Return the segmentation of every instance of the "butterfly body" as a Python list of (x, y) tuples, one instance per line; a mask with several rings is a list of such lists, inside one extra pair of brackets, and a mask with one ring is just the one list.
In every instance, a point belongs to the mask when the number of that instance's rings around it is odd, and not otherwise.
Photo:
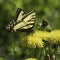
[(32, 28), (34, 24), (35, 18), (35, 12), (33, 10), (27, 14), (23, 14), (25, 13), (21, 10), (23, 9), (18, 9), (18, 11), (17, 12), (14, 20), (11, 21), (13, 22), (10, 22), (7, 28), (8, 29), (12, 32), (14, 31), (21, 30), (28, 30)]

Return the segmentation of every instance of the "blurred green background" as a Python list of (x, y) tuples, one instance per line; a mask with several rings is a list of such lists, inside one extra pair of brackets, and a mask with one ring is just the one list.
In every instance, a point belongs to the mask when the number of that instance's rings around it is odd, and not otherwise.
[[(38, 23), (44, 19), (47, 19), (49, 23), (52, 28), (52, 30), (56, 29), (60, 29), (60, 0), (0, 0), (0, 60), (23, 60), (23, 58), (34, 57), (40, 58), (41, 56), (40, 55), (36, 55), (35, 57), (34, 53), (35, 54), (37, 50), (35, 49), (29, 49), (25, 47), (23, 42), (22, 39), (26, 34), (27, 33), (19, 32), (21, 33), (17, 32), (11, 33), (6, 30), (5, 28), (10, 21), (14, 18), (15, 13), (17, 9), (18, 8), (22, 8), (23, 9), (25, 13), (27, 13), (32, 10), (34, 10), (36, 13), (36, 21), (34, 27), (35, 32), (37, 29), (37, 27)], [(40, 49), (39, 50), (41, 53)], [(32, 53), (33, 51), (33, 55)], [(40, 59), (42, 60), (42, 58)]]

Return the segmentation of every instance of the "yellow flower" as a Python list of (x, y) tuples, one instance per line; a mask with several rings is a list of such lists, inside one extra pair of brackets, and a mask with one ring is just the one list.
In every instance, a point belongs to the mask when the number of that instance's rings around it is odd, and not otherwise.
[(26, 58), (28, 59), (24, 59), (27, 60), (39, 60), (35, 58)]

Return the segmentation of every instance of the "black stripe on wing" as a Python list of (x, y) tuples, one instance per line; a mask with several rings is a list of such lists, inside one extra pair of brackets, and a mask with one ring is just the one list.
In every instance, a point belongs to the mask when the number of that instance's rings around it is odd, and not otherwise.
[(17, 9), (14, 20), (16, 21), (22, 9), (21, 8), (17, 8)]
[[(15, 19), (14, 20), (16, 21), (23, 10), (20, 8), (18, 8), (16, 12)], [(22, 14), (23, 17), (24, 13), (24, 11)]]

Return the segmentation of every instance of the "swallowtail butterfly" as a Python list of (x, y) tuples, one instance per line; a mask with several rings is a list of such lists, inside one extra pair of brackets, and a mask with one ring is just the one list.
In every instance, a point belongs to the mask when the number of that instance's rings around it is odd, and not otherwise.
[(27, 14), (25, 14), (21, 8), (18, 8), (16, 12), (16, 16), (15, 16), (14, 20), (11, 21), (6, 28), (11, 32), (14, 32), (12, 31), (16, 32), (18, 30), (29, 30), (33, 28), (35, 20), (35, 12), (33, 10)]

